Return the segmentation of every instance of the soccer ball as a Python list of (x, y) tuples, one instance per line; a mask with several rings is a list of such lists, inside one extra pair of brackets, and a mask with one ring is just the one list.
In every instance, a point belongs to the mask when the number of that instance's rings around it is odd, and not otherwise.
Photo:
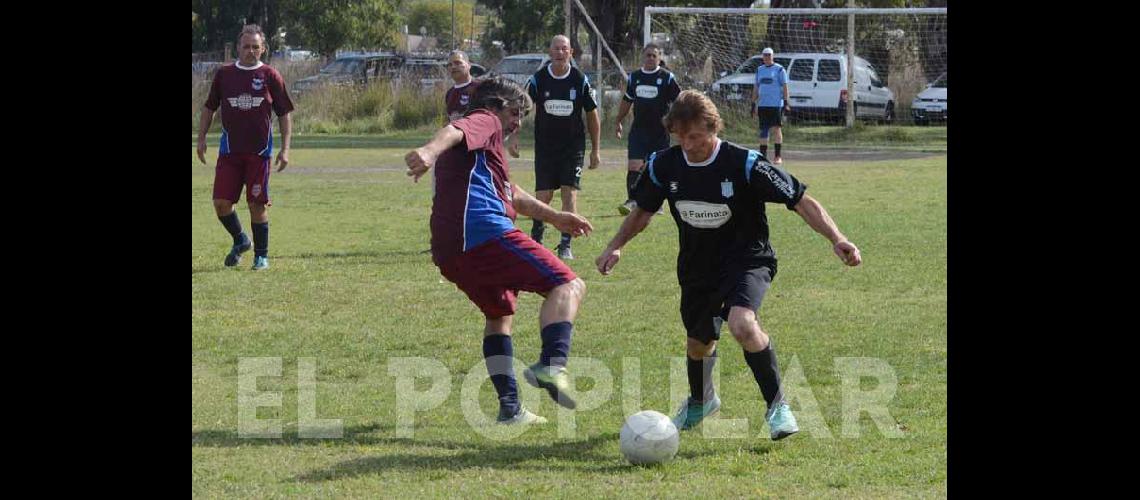
[(640, 465), (661, 463), (671, 460), (677, 453), (679, 446), (679, 433), (672, 421), (664, 414), (650, 410), (645, 410), (634, 414), (627, 418), (620, 432), (620, 447), (623, 454), (631, 463)]

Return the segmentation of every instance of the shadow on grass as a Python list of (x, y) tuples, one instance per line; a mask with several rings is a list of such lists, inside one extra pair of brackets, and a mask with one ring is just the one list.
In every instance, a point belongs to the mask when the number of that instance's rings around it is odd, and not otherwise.
[[(599, 447), (618, 442), (618, 433), (611, 432), (576, 441), (559, 440), (547, 444), (490, 442), (480, 440), (464, 441), (390, 437), (381, 435), (394, 430), (392, 425), (370, 424), (344, 427), (342, 438), (318, 439), (305, 439), (298, 437), (295, 431), (283, 433), (282, 437), (269, 439), (241, 437), (235, 431), (208, 430), (192, 432), (192, 447), (223, 448), (275, 446), (382, 445), (399, 445), (404, 451), (348, 460), (329, 467), (312, 471), (294, 478), (297, 482), (318, 482), (385, 473), (389, 471), (458, 471), (471, 468), (508, 468), (518, 470), (548, 470), (552, 468), (565, 468), (585, 472), (610, 473), (632, 473), (661, 467), (661, 465), (630, 465), (617, 453), (597, 451)], [(737, 447), (728, 445), (709, 450), (686, 450), (683, 445), (675, 460), (689, 460), (731, 452)], [(747, 448), (752, 453), (762, 455), (771, 452), (772, 443), (758, 443)], [(445, 455), (429, 452), (414, 453), (415, 448), (431, 448), (456, 451)]]
[[(369, 263), (384, 264), (403, 264), (413, 262), (422, 259), (426, 262), (431, 263), (430, 251), (422, 250), (413, 250), (391, 251), (369, 250), (337, 252), (313, 253), (309, 252), (292, 255), (270, 255), (270, 262), (277, 260), (307, 260), (344, 259), (365, 260)], [(253, 260), (243, 259), (242, 263), (237, 266), (230, 268), (225, 267), (220, 263), (192, 267), (192, 275), (203, 273), (214, 273), (228, 271), (249, 270)]]
[(322, 253), (308, 252), (292, 255), (271, 256), (271, 260), (276, 259), (287, 260), (332, 259), (359, 259), (378, 260), (384, 262), (394, 261), (403, 262), (412, 259), (423, 258), (430, 262), (430, 253), (423, 251), (427, 249), (425, 242), (425, 249), (393, 251), (371, 250), (361, 250), (337, 252), (326, 252)]
[[(440, 470), (457, 471), (470, 468), (546, 469), (562, 467), (580, 470), (587, 464), (605, 464), (616, 472), (634, 468), (630, 466), (619, 466), (617, 461), (620, 457), (598, 453), (596, 447), (617, 441), (618, 433), (607, 433), (579, 441), (559, 441), (548, 444), (523, 443), (513, 444), (487, 443), (451, 443), (453, 449), (467, 448), (457, 454), (449, 454), (445, 456), (400, 452), (349, 460), (327, 468), (313, 471), (294, 478), (301, 482), (318, 482), (359, 476), (381, 474), (390, 471), (436, 471)], [(415, 440), (393, 440), (394, 442), (405, 441), (410, 444), (437, 446), (446, 443)], [(530, 466), (523, 463), (529, 461), (540, 461)], [(551, 458), (558, 462), (549, 462)]]
[(300, 445), (319, 446), (332, 444), (345, 445), (402, 444), (450, 449), (476, 448), (476, 443), (451, 442), (416, 439), (386, 437), (378, 434), (394, 431), (395, 427), (391, 425), (370, 424), (343, 427), (342, 438), (300, 438), (295, 429), (283, 431), (280, 438), (260, 438), (244, 437), (232, 430), (214, 430), (192, 431), (192, 447), (225, 448), (271, 446), (296, 446)]

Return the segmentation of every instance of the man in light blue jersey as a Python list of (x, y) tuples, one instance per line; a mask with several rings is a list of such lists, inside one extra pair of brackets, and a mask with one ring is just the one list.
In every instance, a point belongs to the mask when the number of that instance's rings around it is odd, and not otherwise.
[(786, 69), (779, 64), (774, 62), (774, 52), (772, 48), (765, 48), (762, 52), (763, 63), (757, 68), (755, 82), (755, 89), (751, 114), (758, 117), (759, 125), (759, 150), (766, 158), (769, 133), (771, 131), (774, 144), (774, 152), (772, 163), (777, 165), (782, 164), (781, 148), (782, 144), (782, 121), (784, 111), (790, 111), (790, 102), (788, 92), (788, 75)]

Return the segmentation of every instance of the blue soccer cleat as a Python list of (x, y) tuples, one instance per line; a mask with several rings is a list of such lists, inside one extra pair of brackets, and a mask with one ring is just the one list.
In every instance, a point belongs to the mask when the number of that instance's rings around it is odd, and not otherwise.
[(770, 435), (772, 440), (780, 440), (800, 431), (794, 416), (789, 406), (786, 402), (781, 401), (768, 410), (766, 418), (770, 428)]
[(690, 396), (684, 401), (673, 419), (674, 424), (678, 430), (687, 430), (692, 428), (699, 424), (705, 417), (713, 415), (719, 411), (721, 404), (719, 397), (714, 394), (711, 400), (705, 403), (694, 401)]
[(267, 256), (256, 256), (251, 270), (263, 270), (269, 268), (268, 260)]

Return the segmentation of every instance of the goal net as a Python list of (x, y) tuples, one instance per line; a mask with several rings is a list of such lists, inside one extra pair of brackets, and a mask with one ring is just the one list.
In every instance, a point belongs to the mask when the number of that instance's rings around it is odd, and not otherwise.
[[(642, 44), (655, 43), (664, 49), (666, 65), (676, 74), (683, 89), (694, 88), (707, 92), (715, 100), (729, 128), (756, 129), (755, 119), (749, 118), (756, 71), (764, 48), (771, 47), (775, 53), (774, 60), (788, 71), (792, 111), (786, 115), (786, 122), (822, 130), (820, 141), (848, 123), (847, 99), (852, 99), (855, 123), (862, 125), (944, 125), (948, 116), (945, 90), (947, 53), (945, 8), (902, 9), (739, 9), (646, 7)], [(849, 70), (848, 41), (853, 39), (853, 69)]]

